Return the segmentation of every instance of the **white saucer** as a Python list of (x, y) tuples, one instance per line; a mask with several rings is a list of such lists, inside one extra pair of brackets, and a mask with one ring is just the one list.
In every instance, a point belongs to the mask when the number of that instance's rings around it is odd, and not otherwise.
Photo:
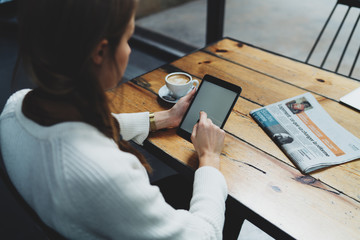
[[(175, 103), (181, 98), (176, 98), (176, 99), (172, 96), (171, 92), (167, 87), (166, 85), (163, 85), (159, 90), (158, 94), (160, 98), (167, 102), (171, 103)], [(190, 88), (188, 92), (186, 93), (188, 93), (194, 88)]]

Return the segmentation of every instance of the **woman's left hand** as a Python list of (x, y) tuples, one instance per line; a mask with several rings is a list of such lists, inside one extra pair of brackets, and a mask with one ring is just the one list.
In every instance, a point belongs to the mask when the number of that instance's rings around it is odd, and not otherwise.
[(179, 99), (179, 101), (168, 111), (170, 111), (170, 115), (172, 119), (172, 123), (173, 125), (168, 127), (178, 127), (182, 119), (192, 100), (196, 92), (196, 88), (194, 86), (193, 90), (183, 97)]
[(183, 97), (179, 99), (179, 100), (171, 109), (164, 111), (159, 112), (155, 112), (155, 121), (156, 129), (158, 130), (164, 128), (171, 128), (178, 127), (182, 119), (192, 100), (196, 92), (196, 88), (193, 89), (193, 90)]

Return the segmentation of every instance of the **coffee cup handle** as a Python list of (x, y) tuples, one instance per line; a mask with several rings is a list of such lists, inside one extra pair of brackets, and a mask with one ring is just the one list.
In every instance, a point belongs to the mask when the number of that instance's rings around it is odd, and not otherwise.
[(196, 86), (194, 87), (198, 88), (199, 84), (199, 81), (195, 79), (193, 79), (192, 83), (194, 86), (194, 82)]

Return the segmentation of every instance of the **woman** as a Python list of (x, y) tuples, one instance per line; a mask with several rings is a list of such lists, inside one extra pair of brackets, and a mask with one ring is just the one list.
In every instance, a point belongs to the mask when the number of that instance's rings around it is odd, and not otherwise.
[[(72, 239), (221, 239), (227, 190), (224, 178), (219, 171), (219, 156), (223, 147), (224, 132), (210, 122), (205, 113), (200, 113), (200, 122), (194, 126), (192, 141), (199, 158), (199, 169), (195, 172), (194, 188), (189, 210), (176, 210), (166, 202), (157, 187), (150, 185), (146, 170), (151, 169), (143, 157), (125, 141), (132, 139), (141, 145), (149, 132), (149, 113), (121, 114), (110, 114), (105, 90), (116, 87), (124, 73), (130, 52), (128, 41), (134, 29), (135, 0), (25, 0), (20, 3), (19, 17), (20, 43), (19, 58), (38, 87), (33, 90), (22, 90), (10, 97), (0, 117), (1, 148), (8, 174), (19, 192), (45, 223), (65, 237)], [(155, 113), (155, 129), (177, 127), (194, 94), (194, 90), (169, 110)]]

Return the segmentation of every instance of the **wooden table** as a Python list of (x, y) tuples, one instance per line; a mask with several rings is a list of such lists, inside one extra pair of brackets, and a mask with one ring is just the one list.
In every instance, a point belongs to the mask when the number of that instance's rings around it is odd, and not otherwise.
[[(214, 44), (137, 78), (108, 94), (113, 101), (112, 111), (120, 112), (158, 111), (172, 107), (158, 97), (157, 92), (164, 83), (165, 74), (176, 71), (186, 71), (200, 80), (205, 74), (210, 74), (240, 86), (244, 89), (224, 128), (227, 133), (221, 163), (221, 170), (227, 180), (230, 196), (238, 201), (239, 207), (243, 207), (248, 219), (275, 237), (281, 236), (281, 232), (296, 239), (360, 239), (360, 164), (359, 160), (317, 171), (308, 175), (303, 175), (255, 122), (249, 115), (249, 111), (310, 91), (330, 115), (341, 125), (355, 135), (360, 138), (360, 113), (339, 103), (339, 98), (360, 86), (359, 82), (288, 58), (271, 53), (238, 41), (226, 38)], [(192, 144), (177, 136), (174, 128), (150, 134), (145, 146), (160, 155), (164, 161), (180, 170), (187, 169), (195, 170), (198, 163)]]

